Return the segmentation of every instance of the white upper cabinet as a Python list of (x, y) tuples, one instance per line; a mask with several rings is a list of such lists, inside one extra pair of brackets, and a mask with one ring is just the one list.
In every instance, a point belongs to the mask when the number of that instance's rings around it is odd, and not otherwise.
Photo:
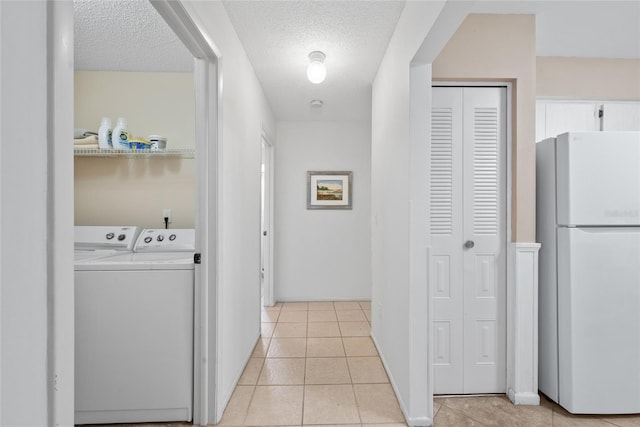
[(599, 104), (587, 102), (553, 102), (537, 101), (536, 113), (544, 111), (544, 117), (537, 117), (537, 123), (536, 130), (538, 132), (544, 129), (544, 134), (536, 134), (537, 141), (556, 136), (566, 132), (591, 132), (600, 130), (599, 109)]
[(640, 102), (618, 102), (538, 100), (536, 104), (536, 142), (548, 138), (555, 137), (560, 134), (567, 132), (617, 131), (640, 131)]
[(602, 130), (607, 131), (640, 131), (640, 103), (631, 102), (621, 103), (604, 103), (602, 107), (603, 112), (602, 119)]

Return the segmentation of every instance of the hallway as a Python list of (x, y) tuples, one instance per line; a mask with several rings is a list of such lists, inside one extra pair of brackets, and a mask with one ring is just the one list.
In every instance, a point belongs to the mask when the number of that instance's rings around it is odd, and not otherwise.
[(374, 424), (391, 424), (404, 425), (404, 420), (395, 396), (370, 335), (370, 302), (302, 302), (298, 303), (280, 303), (273, 307), (265, 307), (262, 312), (262, 335), (231, 398), (220, 425), (249, 426), (279, 425)]
[[(275, 307), (265, 307), (262, 311), (262, 334), (225, 411), (220, 426), (274, 426), (327, 425), (348, 424), (352, 427), (374, 423), (381, 427), (400, 427), (406, 425), (395, 396), (370, 335), (371, 310), (369, 302), (337, 302), (322, 302), (277, 303)], [(558, 426), (628, 427), (640, 425), (639, 415), (583, 416), (570, 414), (556, 404), (541, 397), (541, 406), (514, 406), (505, 395), (497, 396), (488, 395), (468, 397), (437, 397), (434, 401), (434, 427), (503, 426), (541, 427)]]
[[(375, 424), (379, 427), (402, 427), (406, 425), (395, 396), (376, 349), (370, 337), (370, 302), (303, 302), (299, 303), (279, 303), (274, 307), (262, 308), (262, 335), (229, 402), (219, 426), (290, 426), (313, 425), (317, 427), (340, 424), (355, 427)], [(472, 427), (492, 426), (515, 427), (585, 426), (602, 427), (640, 427), (640, 415), (581, 416), (569, 414), (564, 409), (542, 397), (540, 406), (514, 406), (505, 395), (486, 395), (484, 396), (454, 397), (439, 396), (434, 399), (434, 427)], [(189, 427), (191, 423), (174, 423), (161, 423), (101, 425), (103, 427)]]

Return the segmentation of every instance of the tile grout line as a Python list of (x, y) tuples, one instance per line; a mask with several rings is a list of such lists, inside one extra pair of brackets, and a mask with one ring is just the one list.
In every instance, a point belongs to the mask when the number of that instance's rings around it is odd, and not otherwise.
[[(250, 397), (246, 412), (242, 418), (242, 425), (246, 427), (247, 416), (248, 418), (249, 413), (249, 409), (250, 409), (257, 390), (259, 378), (265, 363), (266, 359), (267, 352), (266, 351), (265, 353), (265, 357), (263, 360), (262, 365), (258, 373), (255, 384), (253, 386), (253, 390)], [(271, 342), (270, 338), (267, 350), (267, 351), (270, 346)], [(224, 411), (223, 413), (223, 418), (224, 416)], [(237, 389), (238, 385), (236, 385)], [(235, 388), (234, 391), (235, 393)]]
[[(262, 361), (261, 367), (259, 371), (256, 380), (254, 385), (253, 383), (253, 390), (250, 397), (246, 412), (242, 418), (242, 425), (245, 426), (251, 405), (253, 402), (257, 389), (260, 376), (265, 365), (269, 349), (270, 349), (273, 338), (273, 332), (276, 330), (274, 325), (274, 330), (271, 335), (268, 339), (269, 343), (264, 353), (264, 357)], [(263, 323), (271, 323), (269, 322), (261, 322), (261, 328)], [(264, 339), (261, 333), (260, 340)], [(280, 314), (280, 311), (278, 311), (278, 319)], [(236, 388), (239, 387), (237, 383)], [(276, 320), (276, 326), (277, 324), (277, 318)], [(224, 411), (223, 414), (224, 417)]]
[[(339, 338), (342, 345), (342, 349), (344, 352), (344, 356), (349, 374), (350, 383), (349, 384), (356, 404), (356, 408), (358, 415), (359, 423), (354, 425), (363, 425), (362, 418), (360, 411), (360, 406), (355, 394), (355, 388), (352, 377), (345, 346), (343, 333), (340, 327), (340, 323), (337, 317), (337, 311), (334, 306), (333, 312), (336, 316), (336, 320), (340, 334)], [(306, 394), (306, 368), (309, 356), (308, 350), (309, 330), (309, 322), (308, 320), (309, 310), (307, 305), (307, 315), (304, 359), (305, 359), (303, 379), (303, 390), (302, 413), (302, 424), (304, 427), (304, 405)], [(265, 367), (268, 351), (265, 355), (265, 360), (263, 363), (260, 376)], [(269, 351), (272, 345), (274, 337), (272, 335), (269, 345)], [(279, 317), (275, 327), (279, 323), (288, 323), (286, 322), (281, 322)], [(331, 338), (329, 337), (320, 337), (323, 338)], [(274, 329), (274, 334), (275, 336), (275, 328)]]
[(435, 419), (442, 408), (443, 404), (440, 404), (440, 405), (436, 411), (433, 415), (433, 420), (432, 420), (435, 425)]
[[(253, 386), (253, 390), (250, 397), (246, 412), (242, 418), (242, 425), (245, 426), (246, 424), (247, 418), (249, 414), (249, 409), (250, 409), (253, 402), (254, 397), (257, 390), (257, 384)], [(224, 417), (224, 412), (223, 415)]]
[(448, 409), (457, 413), (461, 415), (466, 418), (478, 423), (481, 426), (485, 426), (487, 425), (479, 421), (473, 417), (468, 415), (463, 412), (453, 408), (447, 406), (447, 410)]
[(305, 405), (306, 393), (306, 373), (307, 361), (308, 349), (309, 327), (308, 316), (309, 312), (308, 311), (309, 306), (307, 303), (307, 320), (305, 338), (305, 352), (303, 376), (302, 395), (302, 406), (300, 423), (302, 427), (304, 424)]
[(346, 350), (346, 346), (344, 344), (344, 336), (341, 336), (341, 339), (345, 353), (345, 360), (347, 365), (347, 369), (349, 373), (349, 376), (351, 384), (351, 390), (353, 394), (357, 412), (358, 414), (358, 418), (360, 421), (361, 426), (363, 423), (360, 407), (357, 396), (355, 392), (355, 389), (351, 372), (351, 368), (349, 364), (349, 361)]
[(608, 420), (604, 418), (600, 417), (598, 419), (606, 423), (616, 427), (622, 427), (621, 425)]
[[(303, 399), (302, 406), (303, 409), (302, 422), (303, 427), (311, 424), (304, 424), (304, 399), (306, 396), (306, 369), (310, 355), (308, 351), (309, 342), (309, 329), (311, 325), (308, 318), (310, 311), (307, 305), (307, 318), (306, 327), (307, 335), (305, 338), (305, 351), (304, 355), (305, 359), (304, 366), (304, 373)], [(478, 414), (468, 413), (459, 409), (453, 408), (450, 405), (440, 404), (437, 412), (435, 412), (434, 417), (439, 416), (443, 406), (447, 406), (445, 410), (450, 410), (454, 413), (459, 415), (468, 421), (474, 421), (481, 425), (487, 425), (477, 420)], [(552, 425), (559, 425), (563, 420), (562, 418), (566, 417), (579, 422), (581, 418), (577, 416), (574, 420), (570, 413), (568, 416), (557, 406), (553, 406), (548, 409), (550, 409), (552, 420), (551, 419)], [(347, 355), (345, 343), (346, 338), (370, 338), (370, 336), (363, 336), (357, 335), (347, 337), (342, 335), (342, 331), (339, 327), (340, 331), (340, 341), (345, 352), (344, 356), (347, 362), (347, 366), (349, 374), (350, 383), (355, 397), (355, 384), (354, 384), (350, 365), (348, 364), (349, 356)], [(608, 426), (614, 427), (620, 427), (621, 422), (615, 422), (618, 420), (608, 420), (601, 416), (588, 417), (591, 419), (597, 420)], [(362, 357), (365, 358), (379, 358), (379, 354), (376, 348), (375, 355), (368, 354), (366, 355), (358, 355), (352, 356), (358, 358)], [(359, 417), (362, 427), (368, 427), (363, 422), (361, 411), (356, 397), (356, 403)], [(274, 341), (272, 337), (269, 343), (267, 355)], [(503, 415), (511, 417), (510, 411), (505, 411)], [(367, 322), (370, 328), (371, 322), (367, 318)], [(388, 375), (385, 384), (389, 384)], [(254, 394), (258, 386), (254, 386)], [(336, 322), (340, 325), (336, 315)], [(261, 371), (265, 369), (264, 364), (263, 365)], [(330, 337), (317, 337), (320, 338), (332, 338)], [(484, 420), (490, 423), (494, 420), (493, 419), (490, 421)], [(337, 313), (334, 307), (333, 312)], [(264, 362), (266, 364), (266, 354)], [(356, 426), (358, 424), (352, 424), (352, 426)], [(321, 356), (324, 357), (332, 357), (330, 356)], [(293, 337), (285, 337), (289, 339)], [(379, 384), (377, 383), (370, 383), (373, 384)], [(500, 415), (498, 418), (502, 418)]]
[[(273, 331), (269, 340), (269, 344), (267, 349), (260, 369), (254, 386), (254, 390), (252, 396), (250, 400), (249, 407), (250, 408), (256, 393), (258, 389), (261, 375), (265, 367), (267, 359), (268, 353), (271, 347), (275, 333), (275, 330), (278, 324), (279, 318), (280, 320), (281, 308), (278, 313), (278, 317), (277, 317)], [(250, 413), (248, 409), (245, 415), (243, 423), (246, 427), (246, 419)]]

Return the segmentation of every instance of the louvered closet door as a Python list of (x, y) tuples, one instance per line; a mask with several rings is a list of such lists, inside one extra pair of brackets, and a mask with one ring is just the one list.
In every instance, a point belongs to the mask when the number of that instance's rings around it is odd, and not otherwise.
[(506, 291), (506, 227), (506, 143), (506, 88), (433, 88), (432, 139), (430, 166), (430, 233), (433, 250), (433, 275), (432, 292), (434, 303), (433, 341), (434, 345), (434, 394), (501, 393), (505, 391), (506, 364)]
[(464, 236), (462, 228), (463, 218), (463, 197), (462, 144), (463, 122), (458, 118), (462, 116), (463, 103), (462, 90), (449, 88), (433, 88), (431, 157), (430, 172), (430, 231), (433, 253), (433, 273), (432, 293), (434, 301), (433, 339), (434, 347), (434, 393), (453, 393), (462, 389), (463, 379), (463, 293), (463, 257), (460, 249)]

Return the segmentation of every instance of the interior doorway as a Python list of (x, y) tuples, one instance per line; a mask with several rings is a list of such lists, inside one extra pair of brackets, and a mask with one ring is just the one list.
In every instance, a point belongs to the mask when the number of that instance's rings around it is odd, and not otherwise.
[(261, 176), (261, 256), (260, 264), (261, 266), (261, 293), (263, 306), (271, 306), (275, 305), (275, 298), (273, 286), (273, 208), (274, 188), (273, 172), (273, 144), (263, 135), (261, 143), (262, 147)]
[[(195, 127), (195, 170), (196, 190), (195, 204), (196, 252), (201, 256), (195, 267), (195, 277), (193, 396), (193, 424), (213, 424), (218, 423), (216, 377), (220, 361), (216, 358), (218, 329), (216, 314), (218, 310), (217, 289), (218, 160), (219, 119), (218, 98), (218, 49), (203, 34), (181, 2), (165, 0), (151, 0), (152, 5), (194, 57)], [(65, 322), (57, 322), (54, 326), (54, 334), (56, 341), (53, 345), (54, 372), (64, 371), (63, 383), (73, 383), (73, 345), (65, 345), (66, 337), (73, 336), (73, 315)], [(56, 64), (73, 64), (65, 35), (74, 36), (73, 8), (68, 4), (52, 5), (55, 34), (51, 42), (53, 49), (69, 61), (56, 60)], [(74, 418), (73, 387), (66, 387), (57, 392), (54, 403), (54, 424), (71, 425)], [(55, 101), (70, 99), (63, 107), (72, 105), (73, 67), (58, 67), (52, 78), (56, 86), (63, 88), (55, 97)], [(68, 294), (69, 281), (54, 284), (56, 313), (73, 313), (73, 298), (60, 298)], [(73, 185), (67, 185), (70, 181), (55, 180), (56, 198), (64, 201), (73, 200)], [(55, 127), (69, 131), (68, 124), (72, 123), (72, 106), (68, 116), (53, 112), (51, 106), (48, 114), (53, 119)], [(68, 160), (56, 157), (54, 169), (61, 170)], [(62, 269), (61, 261), (56, 257), (56, 269)], [(65, 229), (64, 235), (72, 235), (72, 229)]]
[(432, 144), (430, 164), (430, 237), (432, 242), (434, 274), (432, 284), (434, 313), (433, 324), (434, 349), (433, 360), (435, 394), (505, 393), (506, 389), (506, 271), (507, 209), (507, 87), (433, 87)]

